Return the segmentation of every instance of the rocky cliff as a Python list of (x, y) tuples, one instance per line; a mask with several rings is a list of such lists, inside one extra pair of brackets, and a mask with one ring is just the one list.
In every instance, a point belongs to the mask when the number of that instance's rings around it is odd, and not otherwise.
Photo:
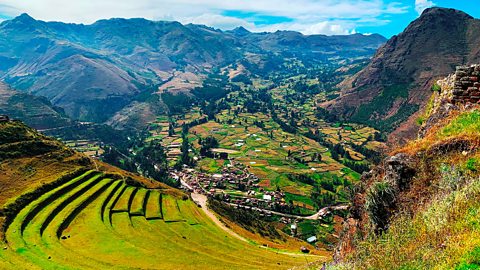
[(336, 253), (337, 269), (472, 269), (479, 266), (480, 255), (475, 252), (479, 244), (478, 237), (478, 217), (476, 213), (480, 212), (480, 184), (477, 180), (480, 176), (480, 109), (476, 92), (473, 88), (477, 66), (457, 67), (455, 73), (436, 83), (438, 87), (429, 100), (427, 108), (421, 112), (426, 118), (418, 139), (411, 141), (403, 147), (393, 150), (390, 157), (386, 158), (380, 165), (362, 176), (361, 184), (354, 190), (350, 217), (344, 224), (344, 231)]

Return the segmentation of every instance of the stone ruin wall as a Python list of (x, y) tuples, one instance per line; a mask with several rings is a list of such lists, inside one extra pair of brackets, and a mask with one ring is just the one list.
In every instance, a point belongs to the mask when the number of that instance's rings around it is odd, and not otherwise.
[(453, 92), (452, 103), (480, 103), (480, 65), (474, 65), (470, 66), (457, 66), (454, 78), (454, 85)]

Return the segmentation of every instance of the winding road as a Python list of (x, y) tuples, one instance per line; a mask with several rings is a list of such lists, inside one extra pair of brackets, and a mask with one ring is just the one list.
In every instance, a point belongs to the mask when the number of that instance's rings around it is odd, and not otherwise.
[[(202, 209), (207, 216), (211, 218), (213, 222), (217, 225), (224, 231), (234, 237), (242, 241), (246, 242), (250, 242), (245, 238), (239, 235), (229, 228), (221, 221), (218, 218), (207, 206), (207, 196), (197, 193), (191, 193), (191, 197), (195, 203), (201, 206)], [(292, 256), (317, 257), (315, 258), (326, 258), (323, 256), (311, 254), (297, 253), (292, 252), (275, 250), (276, 253), (279, 253)], [(258, 245), (259, 248), (263, 248), (267, 249), (269, 248), (261, 245)]]

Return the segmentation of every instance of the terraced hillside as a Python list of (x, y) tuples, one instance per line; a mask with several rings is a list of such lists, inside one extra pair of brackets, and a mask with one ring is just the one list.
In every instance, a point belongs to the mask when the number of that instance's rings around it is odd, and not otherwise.
[[(221, 229), (193, 202), (176, 190), (165, 188), (146, 188), (144, 184), (129, 180), (120, 174), (114, 174), (91, 169), (78, 171), (42, 187), (34, 189), (28, 189), (10, 198), (11, 203), (2, 212), (6, 219), (0, 253), (0, 269), (105, 269), (109, 268), (122, 269), (258, 269), (286, 269), (320, 258), (315, 256), (306, 257), (301, 254), (284, 254), (239, 240)], [(11, 179), (1, 177), (1, 182), (7, 182)], [(4, 124), (0, 123), (0, 135)], [(22, 127), (20, 123), (11, 124)], [(12, 159), (0, 162), (12, 162)]]

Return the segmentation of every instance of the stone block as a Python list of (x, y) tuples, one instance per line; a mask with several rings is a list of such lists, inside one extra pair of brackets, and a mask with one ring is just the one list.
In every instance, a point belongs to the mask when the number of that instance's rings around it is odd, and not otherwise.
[(466, 90), (469, 92), (473, 92), (478, 91), (478, 88), (476, 87), (470, 87)]
[(459, 78), (467, 76), (467, 73), (463, 71), (456, 71), (455, 76), (456, 74), (457, 78)]
[(468, 80), (469, 81), (461, 81), (462, 87), (469, 87), (473, 85), (473, 82), (472, 82)]
[(455, 89), (453, 91), (453, 95), (458, 96), (462, 96), (465, 92), (464, 90), (460, 89), (461, 90)]

